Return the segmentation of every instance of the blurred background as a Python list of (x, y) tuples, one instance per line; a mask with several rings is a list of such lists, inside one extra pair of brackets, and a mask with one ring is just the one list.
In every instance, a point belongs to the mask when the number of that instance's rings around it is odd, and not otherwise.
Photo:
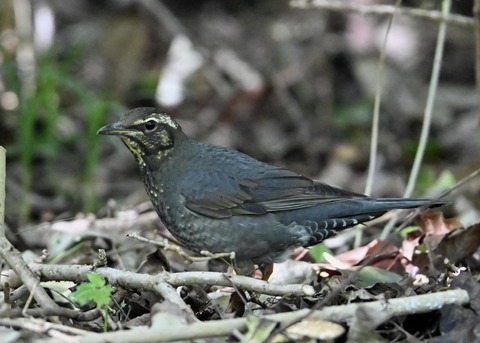
[[(157, 106), (175, 117), (188, 134), (200, 140), (237, 149), (263, 161), (287, 167), (308, 176), (358, 192), (364, 192), (370, 147), (373, 102), (378, 76), (378, 62), (389, 20), (387, 16), (291, 7), (288, 1), (225, 1), (203, 0), (192, 1), (126, 0), (118, 1), (0, 0), (0, 144), (7, 149), (7, 196), (6, 221), (11, 227), (72, 216), (79, 212), (97, 212), (112, 198), (120, 208), (128, 208), (147, 200), (133, 157), (118, 139), (97, 136), (96, 131), (106, 123), (115, 121), (128, 109), (141, 106)], [(398, 197), (404, 191), (417, 146), (432, 66), (438, 23), (408, 16), (396, 16), (388, 36), (382, 91), (378, 161), (372, 195)], [(479, 117), (475, 89), (474, 36), (472, 27), (449, 25), (431, 135), (414, 196), (434, 195), (477, 168), (480, 163), (478, 127)], [(477, 220), (478, 194), (480, 183), (477, 179), (454, 194), (456, 211), (464, 216), (465, 226)], [(452, 12), (471, 17), (472, 0), (454, 1)], [(440, 1), (413, 1), (403, 1), (402, 6), (439, 10)], [(358, 4), (390, 4), (394, 2), (363, 0)]]

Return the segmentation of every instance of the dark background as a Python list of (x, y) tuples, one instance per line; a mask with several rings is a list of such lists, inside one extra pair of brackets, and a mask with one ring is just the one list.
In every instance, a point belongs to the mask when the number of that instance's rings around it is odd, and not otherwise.
[[(369, 156), (373, 102), (378, 76), (379, 57), (389, 17), (313, 9), (291, 8), (287, 1), (52, 1), (41, 2), (2, 1), (0, 13), (0, 142), (7, 150), (7, 223), (13, 226), (74, 215), (80, 211), (99, 211), (112, 197), (120, 208), (127, 208), (146, 199), (134, 160), (118, 139), (96, 136), (96, 130), (106, 123), (117, 120), (127, 109), (139, 106), (158, 106), (175, 117), (188, 134), (200, 140), (237, 149), (264, 161), (284, 166), (314, 178), (359, 192), (364, 191)], [(398, 196), (403, 194), (417, 146), (433, 60), (438, 24), (421, 18), (396, 16), (388, 38), (382, 90), (378, 162), (372, 196)], [(473, 29), (450, 25), (448, 32), (430, 139), (414, 196), (430, 195), (466, 175), (479, 166), (478, 118), (475, 88)], [(155, 94), (159, 80), (178, 73), (172, 68), (188, 69), (190, 52), (183, 50), (173, 60), (179, 63), (173, 68), (169, 54), (172, 45), (182, 34), (202, 63), (179, 84), (184, 97), (174, 105), (160, 104)], [(458, 212), (473, 222), (479, 182), (472, 181), (453, 196), (465, 200), (456, 204)], [(452, 12), (470, 16), (472, 1), (455, 1)], [(405, 1), (403, 5), (439, 10), (439, 1)], [(15, 17), (22, 2), (31, 10)], [(51, 34), (43, 31), (53, 24)]]

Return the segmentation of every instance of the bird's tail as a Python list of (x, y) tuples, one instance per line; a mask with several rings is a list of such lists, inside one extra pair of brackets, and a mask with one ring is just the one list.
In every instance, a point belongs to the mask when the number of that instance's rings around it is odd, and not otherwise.
[(304, 220), (303, 225), (309, 231), (308, 240), (304, 246), (309, 246), (318, 243), (342, 230), (374, 219), (391, 210), (398, 209), (411, 209), (424, 206), (431, 208), (439, 207), (448, 204), (449, 201), (425, 199), (399, 198), (361, 198), (359, 199), (353, 199), (342, 202), (327, 204), (322, 205), (322, 214), (325, 219), (319, 220)]
[(449, 203), (448, 201), (440, 200), (434, 200), (426, 198), (372, 198), (364, 202), (365, 206), (364, 210), (368, 212), (367, 208), (370, 207), (373, 212), (384, 212), (395, 209), (410, 209), (425, 206), (428, 208), (434, 208), (443, 206)]

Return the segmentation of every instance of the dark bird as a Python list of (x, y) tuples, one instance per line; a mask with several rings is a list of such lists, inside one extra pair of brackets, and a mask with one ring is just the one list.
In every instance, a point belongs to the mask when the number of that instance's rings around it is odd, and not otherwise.
[[(156, 211), (170, 232), (185, 246), (195, 252), (208, 251), (213, 253), (234, 252), (236, 266), (243, 271), (252, 270), (253, 265), (285, 261), (296, 247), (307, 247), (318, 243), (342, 230), (373, 219), (392, 209), (406, 209), (418, 207), (429, 203), (429, 199), (373, 198), (315, 181), (289, 170), (261, 162), (237, 151), (196, 141), (186, 136), (179, 125), (170, 116), (155, 108), (136, 108), (128, 112), (117, 122), (100, 128), (99, 134), (119, 136), (135, 157), (145, 184), (145, 188)], [(430, 206), (440, 206), (446, 202), (437, 201)]]

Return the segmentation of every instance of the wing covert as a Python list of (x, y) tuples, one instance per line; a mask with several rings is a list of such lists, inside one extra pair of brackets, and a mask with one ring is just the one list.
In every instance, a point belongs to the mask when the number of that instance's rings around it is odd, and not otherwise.
[(364, 195), (347, 191), (318, 182), (282, 168), (272, 166), (268, 169), (262, 168), (260, 173), (253, 173), (232, 177), (225, 171), (205, 171), (193, 173), (188, 178), (191, 187), (183, 187), (189, 191), (182, 192), (185, 199), (185, 206), (190, 210), (198, 214), (217, 219), (230, 217), (234, 215), (260, 215), (265, 213), (292, 210), (314, 206), (322, 203), (364, 197)]

